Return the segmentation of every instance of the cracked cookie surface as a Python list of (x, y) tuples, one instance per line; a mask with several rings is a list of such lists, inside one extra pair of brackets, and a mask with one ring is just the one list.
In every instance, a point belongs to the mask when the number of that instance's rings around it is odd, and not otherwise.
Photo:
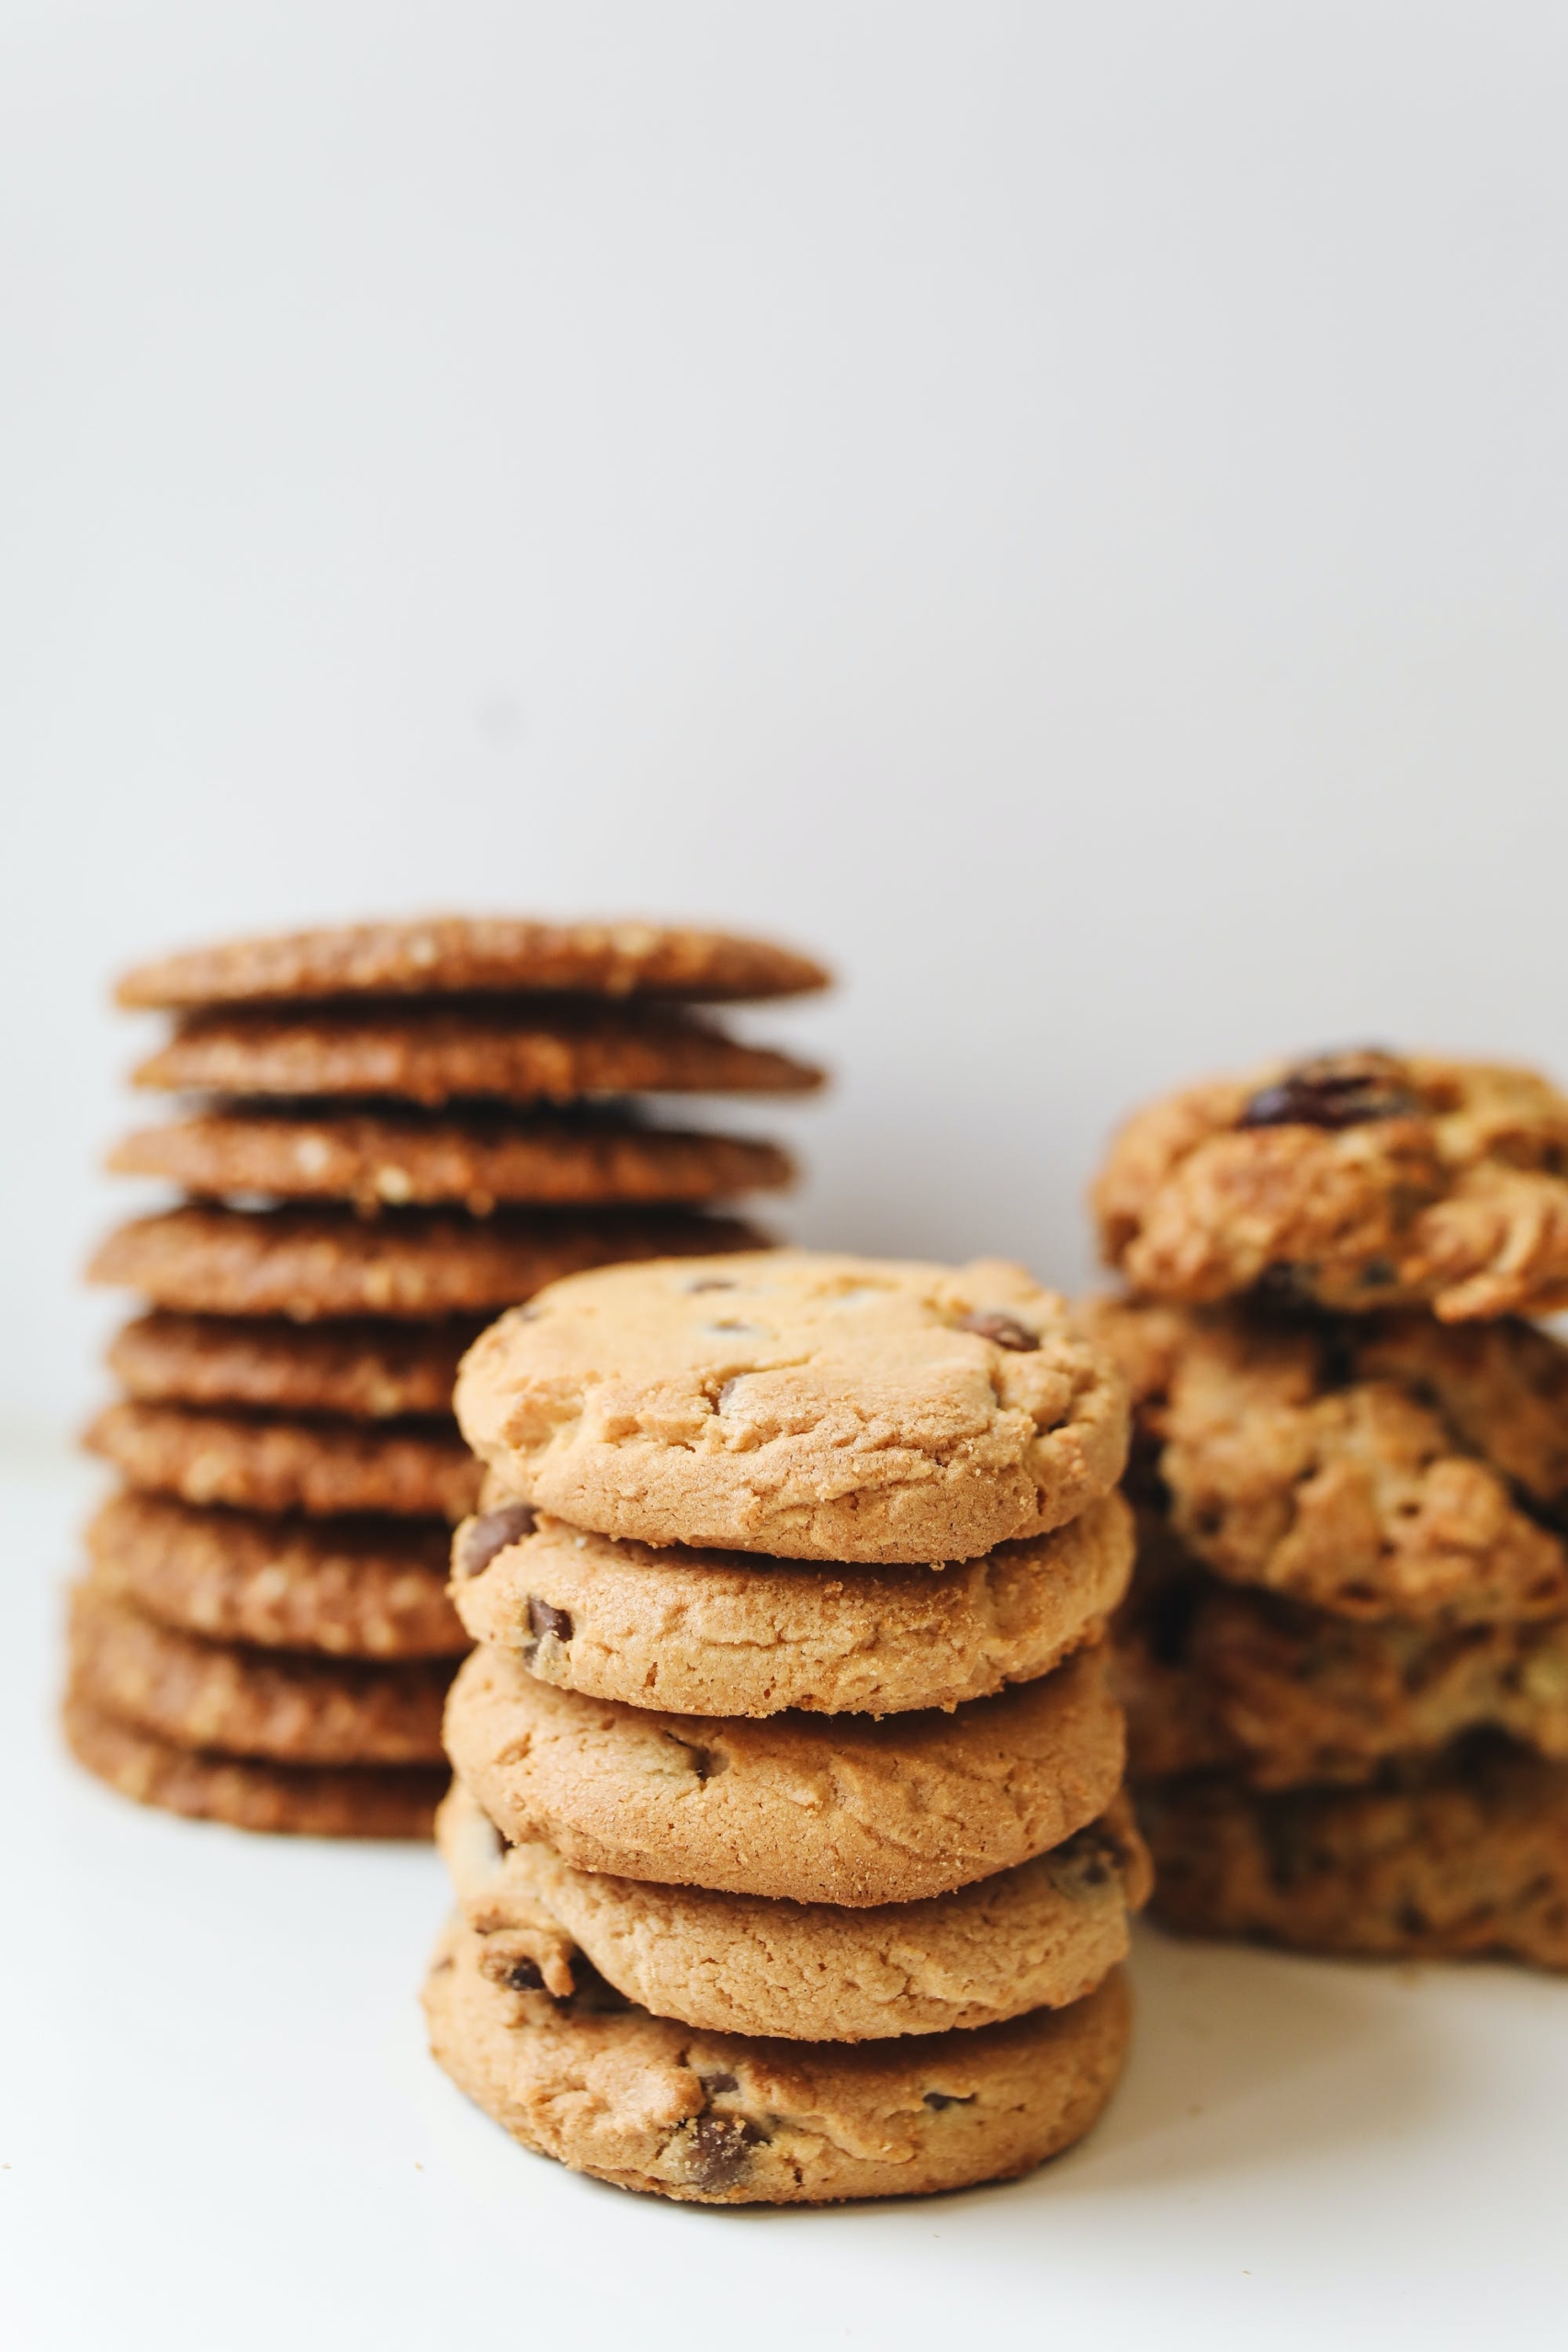
[(232, 940), (158, 958), (133, 968), (117, 984), (116, 1000), (122, 1007), (177, 1010), (220, 1003), (278, 1002), (363, 996), (400, 998), (457, 993), (560, 991), (613, 997), (664, 996), (708, 1001), (774, 998), (821, 989), (831, 976), (813, 959), (775, 943), (686, 926), (656, 925), (636, 921), (554, 922), (519, 918), (437, 915), (412, 920), (364, 922)]
[(1077, 1333), (1062, 1301), (1016, 1267), (988, 1261), (960, 1269), (784, 1250), (716, 1260), (701, 1268), (623, 1265), (559, 1283), (492, 1326), (464, 1360), (455, 1402), (464, 1435), (515, 1494), (585, 1530), (638, 1540), (855, 1564), (925, 1563), (968, 1558), (1067, 1522), (1114, 1485), (1124, 1462), (1127, 1423), (1123, 1385), (1109, 1361)]
[(1049, 1853), (953, 1894), (918, 1902), (855, 1909), (674, 1887), (575, 1870), (544, 1844), (508, 1846), (460, 1781), (443, 1804), (436, 1833), (467, 1922), (483, 1942), (481, 1967), (491, 1981), (568, 1997), (594, 1973), (650, 2013), (716, 2030), (844, 2042), (982, 2027), (1040, 2007), (1062, 2007), (1087, 1996), (1126, 1954), (1128, 1913), (1147, 1899), (1148, 1861), (1125, 1798)]
[(945, 1707), (1048, 1672), (1076, 1648), (1099, 1639), (1125, 1590), (1133, 1556), (1131, 1517), (1121, 1497), (1108, 1495), (1065, 1528), (946, 1567), (832, 1568), (745, 1555), (661, 1548), (582, 1532), (515, 1505), (466, 1522), (453, 1542), (453, 1599), (470, 1634), (518, 1655), (533, 1675), (559, 1688), (675, 1712), (762, 1716), (795, 1708), (827, 1714)]
[(1131, 2022), (1126, 1987), (1119, 1971), (1083, 2001), (976, 2030), (850, 2046), (708, 2033), (618, 2003), (569, 2002), (496, 1985), (482, 1972), (479, 1938), (455, 1919), (438, 1942), (423, 1996), (434, 2056), (460, 2087), (524, 2145), (622, 2187), (705, 2204), (804, 2203), (941, 2191), (1021, 2174), (1080, 2138), (1102, 2109), (1123, 2063)]
[(884, 1717), (784, 1715), (760, 1719), (671, 1714), (554, 1690), (529, 1675), (518, 1657), (485, 1645), (464, 1662), (448, 1702), (445, 1732), (451, 1759), (491, 1819), (513, 1842), (545, 1841), (577, 1867), (673, 1884), (854, 1905), (920, 1900), (1008, 1869), (1055, 1846), (1107, 1809), (1122, 1780), (1124, 1735), (1100, 1651), (1082, 1652), (1050, 1676), (956, 1709)]
[(1326, 1307), (1358, 1311), (1382, 1306), (1426, 1306), (1443, 1322), (1544, 1313), (1568, 1304), (1568, 1098), (1533, 1071), (1423, 1055), (1340, 1053), (1192, 1087), (1134, 1115), (1116, 1139), (1092, 1194), (1105, 1256), (1138, 1292), (1187, 1303), (1212, 1302), (1269, 1283)]
[(193, 1205), (132, 1220), (107, 1235), (88, 1265), (90, 1282), (140, 1291), (159, 1308), (226, 1317), (285, 1317), (299, 1322), (371, 1316), (422, 1320), (499, 1312), (567, 1273), (628, 1259), (704, 1255), (754, 1246), (764, 1237), (740, 1220), (682, 1211), (499, 1212), (482, 1220), (425, 1209), (389, 1210), (367, 1219), (347, 1206), (257, 1210)]
[(1237, 1306), (1196, 1310), (1130, 1301), (1098, 1300), (1078, 1309), (1085, 1327), (1118, 1362), (1133, 1393), (1142, 1463), (1159, 1476), (1178, 1538), (1213, 1571), (1350, 1615), (1503, 1620), (1568, 1612), (1568, 1347), (1517, 1319), (1481, 1328), (1447, 1329), (1420, 1315), (1315, 1317)]

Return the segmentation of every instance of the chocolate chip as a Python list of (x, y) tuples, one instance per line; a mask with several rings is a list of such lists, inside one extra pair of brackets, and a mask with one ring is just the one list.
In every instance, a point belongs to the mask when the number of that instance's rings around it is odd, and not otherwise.
[(924, 2104), (932, 2109), (940, 2110), (957, 2105), (973, 2103), (976, 2095), (950, 2095), (936, 2091), (928, 2091), (924, 2096)]
[(562, 1644), (570, 1643), (573, 1635), (573, 1620), (569, 1612), (530, 1594), (527, 1598), (527, 1611), (530, 1629), (537, 1640), (551, 1634)]
[(1373, 1050), (1319, 1057), (1291, 1069), (1282, 1079), (1253, 1094), (1235, 1123), (1241, 1130), (1297, 1124), (1333, 1131), (1380, 1119), (1419, 1115), (1424, 1107), (1406, 1082), (1402, 1066), (1393, 1057)]
[(667, 1734), (688, 1756), (692, 1769), (699, 1781), (705, 1782), (716, 1776), (728, 1768), (728, 1758), (723, 1752), (704, 1747), (678, 1738), (672, 1734)]
[(478, 1577), (500, 1552), (531, 1532), (535, 1525), (535, 1513), (528, 1504), (518, 1502), (506, 1505), (464, 1522), (454, 1544), (453, 1566), (455, 1574), (467, 1579)]
[(737, 2076), (728, 2071), (699, 2076), (705, 2091), (712, 2097), (735, 2092), (739, 2086)]
[(695, 2185), (716, 2190), (734, 2184), (749, 2168), (752, 2148), (766, 2143), (766, 2135), (757, 2124), (743, 2117), (710, 2112), (699, 2116), (685, 2128), (691, 2150), (687, 2169), (689, 2177)]
[(519, 1991), (543, 1989), (544, 1978), (538, 1964), (533, 1959), (523, 1957), (507, 1972), (506, 1982), (513, 1989)]
[(1022, 1352), (1037, 1351), (1041, 1345), (1041, 1339), (1015, 1317), (996, 1310), (979, 1310), (960, 1319), (958, 1329), (975, 1333), (1007, 1350)]
[(707, 1278), (692, 1282), (685, 1286), (689, 1295), (731, 1290), (738, 1286), (734, 1281), (727, 1278)]

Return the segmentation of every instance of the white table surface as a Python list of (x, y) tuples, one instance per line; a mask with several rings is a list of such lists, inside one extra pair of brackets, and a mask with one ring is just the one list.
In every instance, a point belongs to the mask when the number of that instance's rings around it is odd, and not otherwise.
[(821, 2343), (1097, 2346), (1561, 2345), (1568, 2335), (1568, 1984), (1497, 1967), (1375, 1969), (1178, 1944), (1145, 1930), (1138, 1948), (1139, 2030), (1128, 2075), (1109, 2117), (1081, 2149), (1021, 2183), (942, 2199), (809, 2212), (709, 2211), (638, 2199), (582, 2180), (519, 2150), (454, 2090), (425, 2055), (414, 1992), (445, 1897), (433, 1853), (248, 1838), (144, 1812), (103, 1791), (63, 1758), (52, 1730), (60, 1586), (91, 1483), (60, 1465), (19, 1463), (4, 1478), (0, 1724), (11, 1849), (0, 1963), (0, 2336), (10, 2352), (246, 2352), (265, 2346), (422, 2348), (454, 2342), (740, 2351)]

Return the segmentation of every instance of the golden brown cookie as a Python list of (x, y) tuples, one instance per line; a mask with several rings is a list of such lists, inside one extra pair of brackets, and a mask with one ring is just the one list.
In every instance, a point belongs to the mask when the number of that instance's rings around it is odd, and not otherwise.
[(1139, 1792), (1139, 1816), (1153, 1850), (1157, 1879), (1153, 1908), (1164, 1924), (1194, 1935), (1251, 1937), (1303, 1950), (1378, 1957), (1438, 1958), (1500, 1954), (1552, 1969), (1568, 1969), (1568, 1767), (1501, 1748), (1465, 1747), (1426, 1764), (1394, 1767), (1377, 1789), (1255, 1793), (1223, 1777), (1164, 1783)]
[(176, 1815), (218, 1822), (253, 1832), (339, 1838), (428, 1838), (447, 1776), (431, 1767), (312, 1767), (247, 1760), (169, 1744), (104, 1712), (72, 1690), (63, 1707), (63, 1726), (69, 1747), (82, 1767), (128, 1798)]
[(662, 1548), (587, 1533), (515, 1505), (467, 1521), (453, 1544), (453, 1596), (470, 1634), (518, 1654), (530, 1673), (560, 1688), (678, 1713), (767, 1716), (791, 1708), (819, 1713), (886, 1713), (952, 1705), (1046, 1673), (1076, 1648), (1099, 1639), (1125, 1590), (1134, 1553), (1130, 1514), (1119, 1496), (1107, 1496), (1066, 1528), (949, 1567), (830, 1568), (743, 1555)]
[(364, 1424), (317, 1419), (288, 1420), (120, 1400), (102, 1410), (83, 1436), (85, 1447), (111, 1461), (134, 1487), (177, 1495), (187, 1503), (270, 1513), (299, 1510), (317, 1516), (368, 1512), (461, 1520), (478, 1499), (479, 1470), (458, 1439), (439, 1424)]
[(497, 1312), (567, 1272), (633, 1258), (698, 1256), (755, 1246), (762, 1237), (740, 1220), (680, 1211), (500, 1212), (482, 1221), (421, 1209), (392, 1211), (367, 1219), (345, 1208), (250, 1210), (189, 1206), (131, 1221), (107, 1236), (87, 1268), (89, 1281), (141, 1291), (156, 1306), (225, 1317), (281, 1316), (299, 1321), (371, 1316), (423, 1320)]
[(321, 1521), (190, 1507), (161, 1495), (130, 1492), (115, 1496), (101, 1508), (85, 1532), (95, 1587), (161, 1621), (212, 1640), (363, 1657), (453, 1657), (465, 1652), (468, 1640), (444, 1589), (448, 1532), (439, 1521), (363, 1519)]
[(341, 1660), (227, 1646), (175, 1631), (88, 1583), (77, 1586), (72, 1594), (70, 1649), (73, 1690), (85, 1703), (174, 1746), (300, 1764), (438, 1764), (441, 1758), (441, 1712), (452, 1669), (446, 1660), (377, 1662)]
[(465, 1436), (518, 1495), (586, 1530), (638, 1540), (859, 1564), (962, 1560), (1067, 1522), (1114, 1485), (1126, 1456), (1126, 1407), (1122, 1380), (1070, 1324), (1062, 1301), (1015, 1266), (983, 1261), (964, 1269), (793, 1250), (721, 1258), (701, 1267), (625, 1267), (558, 1283), (488, 1330), (464, 1361), (455, 1401)]
[(782, 1715), (761, 1719), (669, 1714), (553, 1690), (530, 1676), (516, 1656), (486, 1646), (469, 1656), (454, 1686), (445, 1725), (451, 1759), (490, 1816), (513, 1843), (542, 1839), (577, 1867), (634, 1878), (803, 1901), (868, 1905), (941, 1894), (1045, 1852), (1104, 1811), (1120, 1783), (1123, 1759), (1122, 1719), (1107, 1693), (1102, 1654), (1084, 1651), (1052, 1675), (956, 1709), (886, 1717)]
[(863, 1908), (801, 1904), (664, 1885), (576, 1870), (541, 1843), (509, 1847), (459, 1781), (438, 1815), (437, 1834), (467, 1923), (482, 1939), (481, 1969), (491, 1981), (566, 1999), (594, 1976), (650, 2012), (713, 2030), (842, 2042), (977, 2028), (1042, 2007), (1062, 2007), (1089, 1994), (1127, 1953), (1127, 1913), (1147, 1898), (1148, 1860), (1123, 1796), (1103, 1816), (1047, 1854), (955, 1893), (921, 1902)]
[[(1388, 1758), (1432, 1753), (1476, 1729), (1496, 1730), (1553, 1759), (1568, 1761), (1568, 1618), (1520, 1624), (1438, 1623), (1385, 1619), (1363, 1623), (1196, 1575), (1183, 1589), (1167, 1587), (1156, 1607), (1135, 1611), (1122, 1639), (1120, 1691), (1128, 1711), (1131, 1769), (1137, 1777), (1201, 1769), (1224, 1761), (1253, 1786), (1270, 1788), (1371, 1781)], [(1172, 1704), (1173, 1685), (1186, 1686)]]
[(1123, 2061), (1130, 2028), (1129, 1998), (1119, 1971), (1084, 2001), (977, 2030), (849, 2045), (709, 2034), (660, 2018), (589, 1988), (565, 2002), (494, 1984), (482, 1972), (479, 1939), (456, 1919), (440, 1939), (423, 1996), (434, 2056), (462, 2089), (525, 2145), (616, 2185), (703, 2204), (823, 2203), (855, 2198), (939, 2192), (1022, 2173), (1082, 2136), (1106, 2104)]
[(368, 1422), (396, 1418), (444, 1418), (449, 1415), (457, 1363), (484, 1324), (476, 1317), (424, 1325), (365, 1320), (299, 1325), (264, 1317), (243, 1317), (155, 1311), (133, 1320), (118, 1333), (106, 1355), (108, 1366), (130, 1396), (147, 1403), (249, 1407), (291, 1413), (323, 1412)]
[(1427, 1316), (1303, 1317), (1239, 1306), (1197, 1309), (1101, 1300), (1079, 1310), (1085, 1327), (1122, 1366), (1179, 1539), (1214, 1572), (1350, 1615), (1506, 1619), (1568, 1613), (1568, 1352), (1562, 1341), (1515, 1319), (1486, 1328), (1445, 1329)]
[(434, 1108), (456, 1101), (560, 1104), (586, 1097), (637, 1092), (802, 1092), (821, 1085), (823, 1071), (774, 1050), (742, 1044), (700, 1016), (673, 1007), (412, 1002), (395, 1006), (316, 1007), (292, 1012), (254, 1009), (193, 1012), (181, 1019), (171, 1040), (135, 1069), (132, 1083), (149, 1089), (221, 1095), (290, 1098), (376, 1098)]
[(360, 1205), (460, 1204), (473, 1215), (487, 1216), (499, 1204), (578, 1205), (601, 1204), (699, 1203), (788, 1184), (795, 1172), (787, 1155), (772, 1144), (732, 1136), (657, 1129), (609, 1119), (528, 1118), (470, 1112), (461, 1118), (404, 1112), (324, 1112), (320, 1117), (261, 1107), (212, 1112), (134, 1133), (113, 1148), (107, 1165), (116, 1172), (164, 1178), (201, 1197), (257, 1194), (280, 1199), (348, 1200)]
[(1194, 1087), (1139, 1113), (1119, 1135), (1093, 1193), (1105, 1257), (1138, 1292), (1190, 1304), (1215, 1301), (1269, 1283), (1331, 1309), (1426, 1305), (1444, 1322), (1541, 1313), (1568, 1304), (1568, 1099), (1533, 1071), (1436, 1057), (1369, 1052), (1340, 1053)]
[(238, 940), (157, 958), (129, 972), (116, 989), (117, 1002), (130, 1008), (184, 1009), (209, 1004), (323, 1000), (347, 996), (402, 997), (457, 993), (562, 991), (614, 997), (653, 996), (706, 1000), (760, 999), (797, 994), (827, 986), (829, 974), (812, 959), (772, 943), (688, 927), (669, 927), (631, 921), (554, 922), (514, 918), (438, 915), (422, 919), (368, 922)]

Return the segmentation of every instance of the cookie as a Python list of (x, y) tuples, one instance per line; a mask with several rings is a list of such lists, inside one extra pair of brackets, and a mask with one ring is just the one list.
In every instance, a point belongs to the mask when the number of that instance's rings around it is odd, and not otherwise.
[(126, 974), (116, 989), (116, 1001), (126, 1008), (185, 1009), (209, 1004), (309, 1001), (351, 996), (402, 997), (457, 993), (569, 991), (608, 997), (655, 996), (717, 1001), (783, 997), (822, 989), (831, 976), (814, 960), (773, 943), (687, 927), (658, 926), (637, 922), (556, 923), (505, 917), (437, 916), (413, 921), (369, 922), (228, 942), (152, 960)]
[(631, 1092), (802, 1092), (820, 1086), (823, 1071), (783, 1053), (740, 1043), (696, 1014), (664, 1006), (529, 1005), (411, 1003), (395, 1006), (320, 1007), (291, 1012), (261, 1010), (194, 1012), (182, 1018), (169, 1042), (135, 1068), (132, 1083), (149, 1089), (221, 1095), (307, 1098), (376, 1098), (437, 1107), (455, 1101), (552, 1103)]
[(567, 1999), (596, 1975), (643, 2009), (711, 2030), (847, 2042), (982, 2027), (1040, 2007), (1062, 2007), (1087, 1996), (1126, 1954), (1128, 1912), (1147, 1898), (1148, 1861), (1125, 1800), (1048, 1854), (947, 1896), (865, 1909), (792, 1903), (657, 1884), (575, 1870), (541, 1843), (509, 1847), (459, 1781), (439, 1813), (436, 1833), (468, 1924), (482, 1939), (481, 1969), (492, 1981)]
[(420, 1320), (498, 1312), (565, 1273), (626, 1259), (698, 1256), (753, 1246), (763, 1237), (739, 1220), (674, 1210), (583, 1214), (498, 1212), (483, 1221), (422, 1209), (393, 1210), (367, 1219), (346, 1208), (246, 1210), (192, 1206), (132, 1220), (107, 1237), (88, 1266), (89, 1281), (138, 1290), (162, 1308), (228, 1317), (280, 1316), (302, 1322), (370, 1315)]
[(85, 1447), (113, 1463), (133, 1487), (177, 1495), (187, 1503), (272, 1513), (297, 1510), (318, 1516), (371, 1512), (460, 1520), (478, 1498), (479, 1468), (455, 1434), (438, 1425), (400, 1424), (369, 1427), (346, 1421), (269, 1419), (191, 1408), (120, 1400), (102, 1410), (83, 1436)]
[(162, 1622), (213, 1640), (367, 1658), (453, 1657), (466, 1651), (468, 1640), (444, 1589), (447, 1531), (438, 1522), (367, 1519), (322, 1521), (192, 1508), (163, 1496), (131, 1492), (111, 1497), (91, 1521), (85, 1535), (96, 1588)]
[(787, 1154), (770, 1143), (718, 1135), (663, 1130), (604, 1119), (521, 1118), (471, 1112), (460, 1119), (407, 1113), (328, 1113), (318, 1118), (261, 1107), (212, 1112), (138, 1132), (122, 1140), (107, 1157), (111, 1171), (165, 1179), (191, 1194), (211, 1198), (250, 1193), (279, 1199), (347, 1200), (369, 1210), (386, 1204), (462, 1204), (471, 1215), (487, 1216), (499, 1204), (581, 1205), (601, 1204), (699, 1203), (789, 1184), (795, 1173)]
[(73, 1690), (67, 1696), (62, 1717), (67, 1744), (81, 1766), (121, 1794), (153, 1808), (254, 1832), (341, 1838), (428, 1838), (447, 1776), (429, 1767), (312, 1767), (253, 1761), (174, 1746), (102, 1711)]
[(441, 1758), (441, 1711), (451, 1671), (446, 1661), (427, 1660), (382, 1663), (327, 1659), (225, 1646), (172, 1629), (88, 1583), (72, 1594), (70, 1647), (73, 1689), (85, 1703), (174, 1746), (302, 1764), (439, 1764)]
[(525, 2146), (618, 2186), (703, 2204), (793, 2204), (938, 2192), (1021, 2174), (1080, 2138), (1105, 2106), (1125, 2057), (1131, 2006), (1119, 1971), (1083, 2001), (977, 2030), (850, 2045), (764, 2040), (693, 2030), (587, 1987), (566, 2002), (495, 1984), (482, 1973), (480, 1939), (456, 1919), (440, 1939), (423, 1995), (433, 2054), (460, 2088)]
[[(1568, 1617), (1528, 1624), (1437, 1624), (1388, 1620), (1362, 1624), (1265, 1594), (1224, 1587), (1200, 1575), (1180, 1598), (1169, 1590), (1161, 1597), (1165, 1687), (1156, 1686), (1133, 1664), (1121, 1692), (1128, 1710), (1130, 1756), (1134, 1775), (1189, 1770), (1225, 1760), (1255, 1787), (1285, 1788), (1317, 1782), (1370, 1781), (1388, 1757), (1434, 1752), (1472, 1730), (1497, 1730), (1552, 1758), (1568, 1762)], [(1189, 1685), (1173, 1724), (1166, 1719), (1167, 1689), (1179, 1676)], [(1197, 1727), (1198, 1747), (1182, 1747)]]
[(323, 1412), (359, 1420), (448, 1416), (457, 1363), (484, 1324), (476, 1317), (427, 1325), (398, 1325), (371, 1320), (298, 1326), (279, 1319), (154, 1312), (124, 1326), (111, 1343), (105, 1360), (123, 1389), (137, 1401), (205, 1406), (236, 1406), (298, 1413)]
[(1120, 1497), (1109, 1496), (1053, 1534), (999, 1547), (980, 1560), (952, 1566), (832, 1570), (741, 1555), (664, 1549), (584, 1532), (516, 1504), (467, 1521), (453, 1544), (453, 1596), (469, 1634), (518, 1654), (528, 1671), (556, 1687), (676, 1713), (766, 1716), (789, 1709), (831, 1714), (943, 1708), (1046, 1673), (1081, 1645), (1099, 1639), (1125, 1590), (1134, 1554), (1130, 1515)]
[(529, 1674), (517, 1656), (485, 1646), (467, 1659), (454, 1685), (445, 1724), (449, 1756), (484, 1809), (512, 1842), (545, 1841), (578, 1868), (731, 1893), (859, 1905), (919, 1901), (1010, 1868), (1059, 1844), (1106, 1809), (1122, 1780), (1122, 1722), (1107, 1691), (1102, 1654), (1085, 1651), (1050, 1676), (943, 1713), (743, 1718), (671, 1714), (553, 1690)]
[(1257, 1793), (1224, 1779), (1168, 1782), (1139, 1793), (1140, 1820), (1153, 1849), (1156, 1879), (1154, 1911), (1167, 1926), (1196, 1935), (1250, 1937), (1312, 1951), (1425, 1959), (1504, 1954), (1550, 1969), (1568, 1969), (1568, 1767), (1502, 1749), (1456, 1751), (1427, 1765), (1398, 1768), (1377, 1789)]
[(1427, 1316), (1302, 1317), (1233, 1306), (1197, 1310), (1102, 1300), (1079, 1310), (1086, 1329), (1117, 1360), (1134, 1392), (1136, 1426), (1150, 1446), (1178, 1537), (1215, 1573), (1350, 1615), (1495, 1620), (1568, 1613), (1568, 1347), (1514, 1319), (1493, 1327), (1447, 1329)]
[(1062, 1301), (1013, 1265), (984, 1261), (964, 1269), (792, 1250), (722, 1258), (698, 1270), (660, 1265), (564, 1282), (490, 1329), (464, 1361), (455, 1403), (466, 1437), (519, 1496), (585, 1530), (636, 1539), (857, 1565), (964, 1560), (1067, 1522), (1116, 1483), (1126, 1453), (1126, 1405), (1120, 1377), (1070, 1325)]
[(1443, 1322), (1541, 1313), (1568, 1305), (1568, 1099), (1530, 1070), (1369, 1051), (1340, 1053), (1194, 1087), (1139, 1113), (1118, 1136), (1092, 1195), (1105, 1256), (1137, 1291), (1184, 1303), (1212, 1302), (1268, 1285), (1328, 1308), (1358, 1311), (1382, 1306), (1427, 1306)]

